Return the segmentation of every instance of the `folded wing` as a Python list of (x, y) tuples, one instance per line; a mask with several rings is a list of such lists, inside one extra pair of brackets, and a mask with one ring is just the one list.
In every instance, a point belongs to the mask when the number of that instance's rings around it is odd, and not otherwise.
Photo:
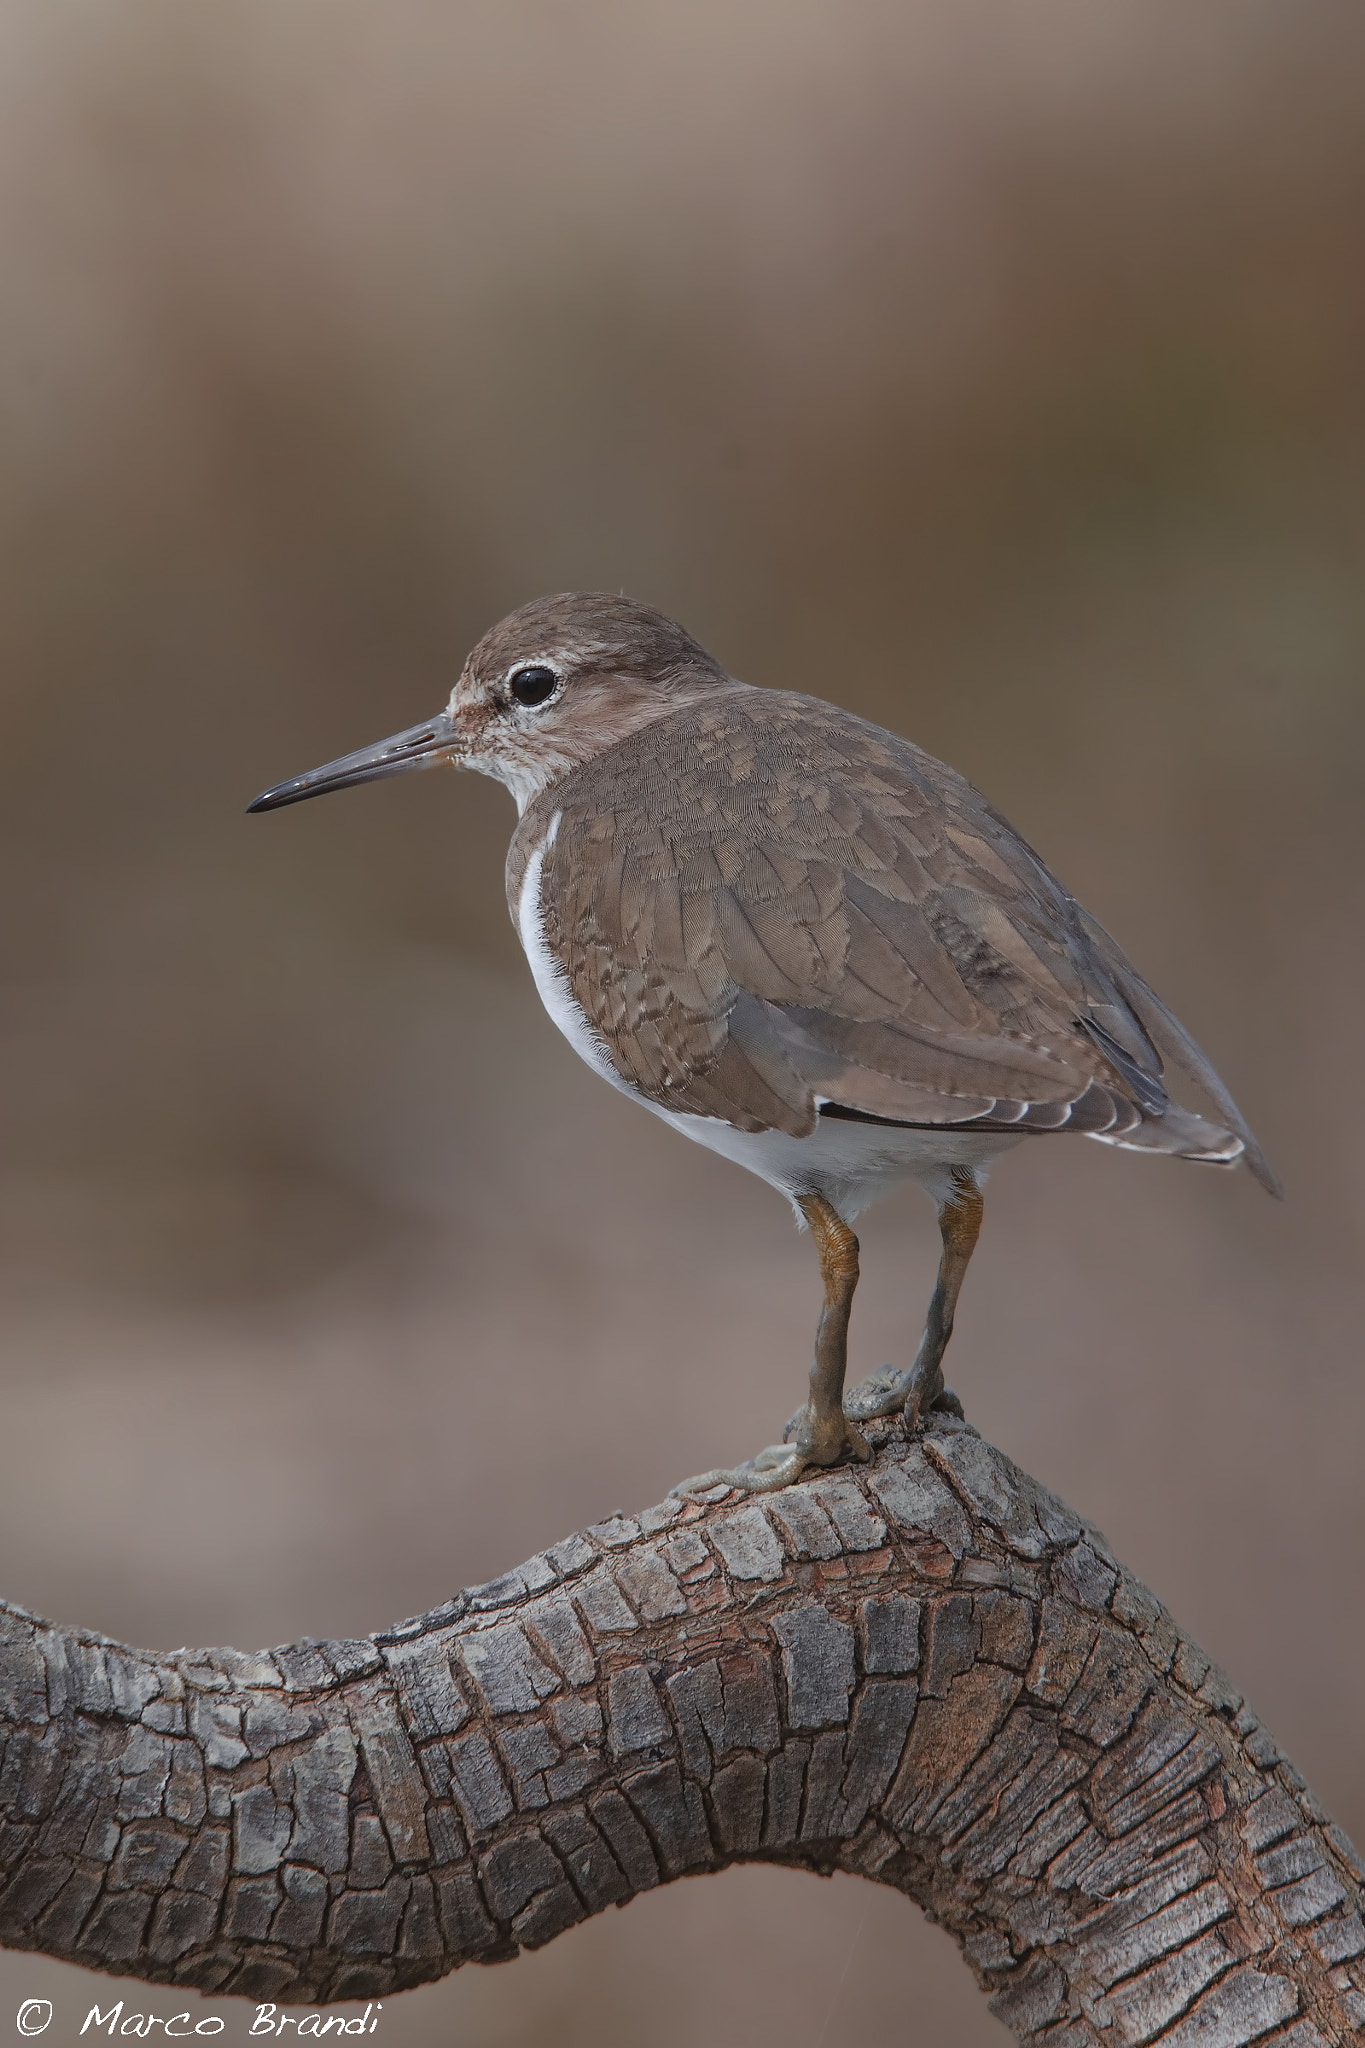
[[(1272, 1191), (1275, 1177), (1210, 1063), (1107, 935), (1057, 883), (1034, 853), (961, 777), (907, 743), (817, 700), (736, 688), (651, 726), (567, 778), (552, 797), (561, 817), (542, 870), (545, 935), (589, 1021), (625, 1080), (661, 1106), (804, 1136), (821, 1114), (909, 1124), (1041, 1132), (1067, 1128), (1129, 1146), (1230, 1163), (1241, 1155)], [(1173, 1104), (1165, 1086), (1163, 1054), (1208, 1096), (1221, 1122)]]

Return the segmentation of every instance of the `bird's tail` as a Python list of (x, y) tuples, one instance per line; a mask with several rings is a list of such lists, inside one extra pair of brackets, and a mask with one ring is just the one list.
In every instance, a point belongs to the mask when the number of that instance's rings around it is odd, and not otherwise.
[(1196, 1041), (1144, 980), (1106, 930), (1081, 909), (1081, 921), (1120, 994), (1166, 1058), (1209, 1097), (1225, 1121), (1226, 1128), (1174, 1105), (1116, 1141), (1132, 1149), (1151, 1149), (1193, 1159), (1204, 1159), (1230, 1164), (1242, 1157), (1258, 1183), (1275, 1198), (1282, 1198), (1283, 1187), (1226, 1086)]
[(1211, 1120), (1171, 1104), (1159, 1116), (1145, 1117), (1132, 1128), (1112, 1136), (1105, 1132), (1092, 1132), (1099, 1142), (1109, 1143), (1124, 1149), (1160, 1152), (1188, 1160), (1230, 1166), (1245, 1158), (1255, 1172), (1244, 1137)]

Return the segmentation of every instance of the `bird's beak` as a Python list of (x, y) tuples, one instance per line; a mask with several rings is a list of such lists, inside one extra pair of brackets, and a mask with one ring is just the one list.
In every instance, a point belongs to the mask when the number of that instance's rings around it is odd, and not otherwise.
[(448, 711), (432, 719), (267, 789), (248, 806), (249, 813), (268, 811), (331, 791), (354, 786), (399, 773), (458, 760), (461, 750), (455, 724)]

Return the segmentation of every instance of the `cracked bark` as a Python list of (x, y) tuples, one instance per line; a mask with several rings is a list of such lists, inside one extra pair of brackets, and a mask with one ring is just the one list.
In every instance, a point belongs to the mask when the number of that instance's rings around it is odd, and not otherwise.
[(1025, 2042), (1303, 2048), (1365, 2040), (1365, 1937), (1360, 1860), (1237, 1692), (1080, 1518), (960, 1422), (941, 1418), (913, 1442), (883, 1426), (875, 1462), (740, 1505), (728, 1493), (596, 1526), (439, 1609), (367, 1640), (152, 1655), (0, 1606), (0, 1941), (124, 1975), (283, 2002), (381, 1997), (471, 1961), (500, 1962), (653, 1885), (745, 1860), (846, 1871), (896, 1887), (952, 1932), (999, 2018)]

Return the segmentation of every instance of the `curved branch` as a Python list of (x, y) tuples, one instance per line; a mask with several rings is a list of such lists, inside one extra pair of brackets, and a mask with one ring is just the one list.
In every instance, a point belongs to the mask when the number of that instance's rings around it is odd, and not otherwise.
[(1082, 1520), (959, 1421), (939, 1418), (913, 1442), (884, 1427), (875, 1461), (745, 1504), (724, 1493), (597, 1526), (424, 1617), (360, 1642), (308, 1642), (252, 1656), (223, 1649), (153, 1656), (0, 1607), (0, 1941), (124, 1975), (277, 2001), (380, 1997), (472, 1961), (500, 1961), (662, 1881), (747, 1860), (846, 1870), (898, 1888), (953, 1933), (997, 2013), (1021, 2040), (1233, 2048), (1254, 2041), (1304, 2048), (1356, 2039), (1365, 2017), (1361, 1862), (1235, 1690)]

